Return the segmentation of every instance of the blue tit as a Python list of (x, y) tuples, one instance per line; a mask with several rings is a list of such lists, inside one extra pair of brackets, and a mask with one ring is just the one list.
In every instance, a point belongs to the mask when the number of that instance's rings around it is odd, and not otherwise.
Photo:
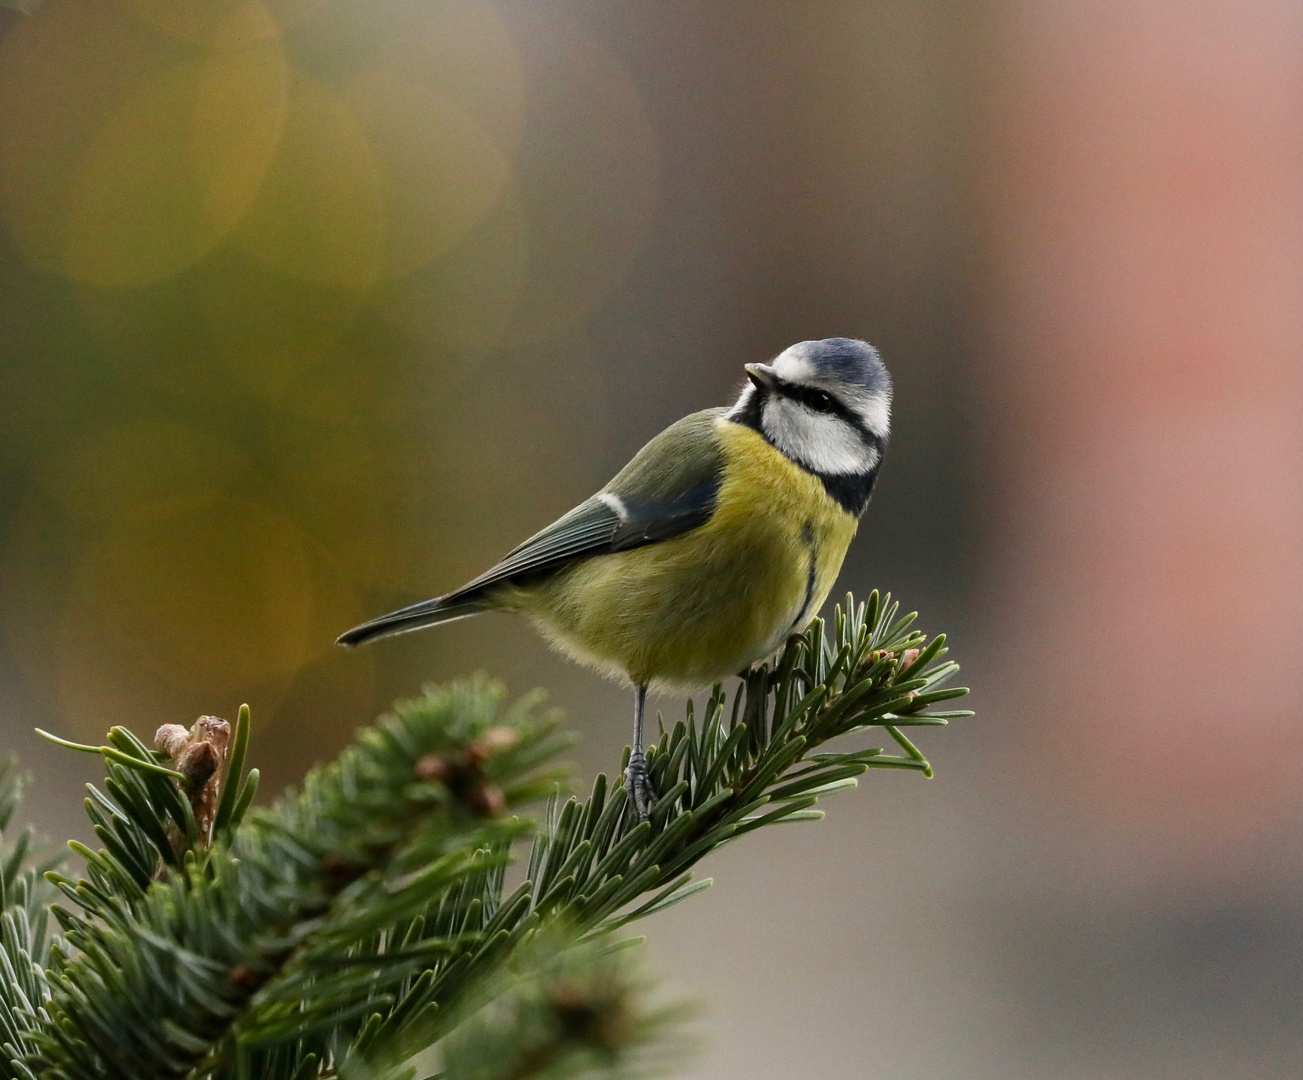
[(602, 490), (518, 546), (489, 570), (452, 592), (361, 624), (337, 639), (347, 647), (490, 610), (521, 613), (567, 656), (631, 684), (635, 691), (634, 737), (625, 782), (640, 817), (645, 818), (654, 799), (641, 742), (647, 689), (689, 691), (712, 685), (770, 655), (813, 618), (830, 592), (874, 486), (888, 440), (892, 389), (889, 375), (875, 348), (860, 340), (832, 338), (795, 344), (768, 363), (745, 364), (748, 381), (734, 405), (689, 414), (654, 437)]

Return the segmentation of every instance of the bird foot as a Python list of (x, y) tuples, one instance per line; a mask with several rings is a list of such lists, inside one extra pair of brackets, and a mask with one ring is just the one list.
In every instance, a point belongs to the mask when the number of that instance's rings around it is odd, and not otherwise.
[(630, 757), (624, 778), (625, 785), (637, 813), (639, 822), (646, 821), (657, 799), (650, 778), (646, 756), (640, 751), (635, 751)]

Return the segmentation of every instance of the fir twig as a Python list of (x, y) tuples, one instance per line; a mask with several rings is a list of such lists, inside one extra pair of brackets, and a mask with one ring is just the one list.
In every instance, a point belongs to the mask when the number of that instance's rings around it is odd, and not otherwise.
[[(55, 910), (77, 956), (64, 966), (47, 1009), (52, 1019), (30, 1038), (39, 1050), (27, 1063), (36, 1075), (72, 1078), (185, 1076), (199, 1074), (283, 1076), (258, 1057), (267, 1050), (345, 1028), (392, 997), (394, 984), (429, 963), (436, 950), (429, 934), (395, 950), (388, 935), (493, 863), (505, 861), (506, 847), (524, 826), (505, 812), (555, 784), (555, 774), (536, 774), (534, 764), (557, 750), (556, 719), (540, 721), (519, 708), (496, 728), (502, 693), (483, 679), (427, 694), (364, 733), (335, 764), (309, 774), (301, 794), (290, 794), (269, 811), (252, 811), (229, 845), (172, 860), (169, 877), (149, 883), (147, 872), (169, 861), (169, 839), (160, 833), (175, 808), (141, 798), (140, 788), (158, 775), (148, 768), (133, 770), (106, 756), (115, 803), (99, 793), (88, 804), (107, 849), (86, 853), (88, 877), (77, 882), (55, 874), (51, 878), (83, 912)], [(451, 934), (444, 947), (455, 951), (460, 942)]]
[[(39, 875), (50, 863), (43, 866), (32, 858), (33, 831), (28, 828), (11, 841), (7, 834), (0, 841), (0, 1061), (5, 1077), (29, 1079), (31, 1074), (22, 1062), (35, 1051), (37, 1031), (50, 1020), (45, 1006), (50, 998), (50, 970), (54, 965), (47, 931), (49, 903), (54, 891)], [(0, 761), (0, 835), (7, 832), (20, 801), (25, 782), (11, 756)]]
[[(679, 902), (710, 883), (692, 881), (691, 868), (711, 851), (741, 835), (767, 825), (818, 819), (823, 813), (812, 809), (820, 797), (856, 785), (855, 777), (873, 768), (908, 769), (932, 776), (931, 765), (898, 728), (910, 724), (943, 724), (970, 712), (930, 713), (931, 705), (966, 694), (966, 689), (943, 686), (959, 669), (945, 659), (944, 635), (931, 640), (912, 628), (915, 614), (900, 615), (897, 604), (875, 592), (859, 606), (850, 596), (836, 613), (830, 642), (821, 619), (791, 641), (774, 665), (761, 665), (746, 676), (729, 710), (726, 692), (716, 686), (698, 724), (693, 709), (648, 751), (650, 772), (661, 799), (648, 822), (638, 823), (622, 786), (599, 775), (586, 802), (554, 800), (529, 856), (526, 883), (500, 904), (494, 937), (460, 956), (433, 965), (433, 978), (413, 986), (402, 1002), (401, 1019), (391, 1016), (364, 1045), (354, 1045), (349, 1053), (372, 1061), (397, 1060), (447, 1033), (485, 996), (475, 985), (516, 955), (515, 946), (559, 924), (590, 940)], [(814, 753), (830, 740), (880, 726), (905, 753), (889, 755), (880, 748)]]
[(593, 943), (567, 948), (572, 935), (563, 932), (558, 944), (541, 939), (532, 944), (525, 964), (530, 974), (510, 979), (492, 994), (492, 1003), (456, 1030), (441, 1049), (442, 1067), (437, 1080), (555, 1080), (596, 1075), (636, 1077), (668, 1073), (686, 1048), (681, 1026), (688, 1013), (682, 1003), (658, 1003), (646, 978), (642, 976), (627, 949), (613, 950)]
[[(513, 809), (558, 789), (559, 773), (541, 770), (563, 744), (554, 719), (536, 717), (537, 697), (503, 711), (501, 688), (482, 679), (428, 691), (359, 734), (354, 746), (268, 810), (248, 810), (258, 773), (239, 776), (248, 736), (248, 712), (241, 712), (224, 771), (170, 769), (131, 732), (115, 727), (104, 748), (81, 747), (105, 758), (105, 792), (92, 788), (86, 805), (103, 849), (73, 848), (87, 860), (84, 878), (49, 875), (74, 908), (54, 908), (63, 934), (47, 963), (34, 930), (4, 941), (0, 957), (26, 959), (31, 975), (6, 977), (3, 1018), (12, 1076), (87, 1080), (106, 1077), (409, 1077), (399, 1063), (436, 1042), (444, 1047), (447, 1080), (511, 1080), (633, 1063), (642, 1037), (631, 1037), (605, 1059), (557, 1019), (554, 975), (563, 968), (574, 985), (627, 987), (616, 974), (599, 975), (613, 931), (691, 896), (710, 882), (693, 880), (694, 865), (718, 846), (765, 825), (815, 820), (820, 797), (855, 785), (858, 774), (885, 767), (931, 774), (931, 766), (905, 730), (969, 714), (931, 708), (966, 691), (943, 686), (958, 668), (944, 659), (944, 638), (926, 639), (888, 598), (838, 609), (830, 642), (818, 620), (774, 662), (750, 671), (731, 700), (721, 687), (648, 749), (649, 766), (660, 799), (648, 822), (638, 822), (622, 785), (599, 776), (585, 802), (553, 796), (540, 830), (512, 815)], [(534, 836), (523, 883), (507, 894), (504, 873), (513, 843)], [(826, 749), (830, 740), (880, 727), (895, 748)], [(647, 1037), (658, 1026), (614, 989), (584, 1000), (614, 1001)], [(494, 1072), (474, 1046), (504, 1045)], [(173, 752), (194, 742), (180, 727), (163, 740)]]

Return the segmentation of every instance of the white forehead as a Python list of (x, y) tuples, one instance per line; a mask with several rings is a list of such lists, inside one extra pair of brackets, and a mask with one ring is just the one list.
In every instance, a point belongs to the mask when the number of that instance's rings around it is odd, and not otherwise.
[(788, 348), (775, 359), (772, 365), (781, 378), (791, 382), (806, 383), (813, 382), (816, 377), (815, 369), (809, 359), (807, 347), (803, 342)]

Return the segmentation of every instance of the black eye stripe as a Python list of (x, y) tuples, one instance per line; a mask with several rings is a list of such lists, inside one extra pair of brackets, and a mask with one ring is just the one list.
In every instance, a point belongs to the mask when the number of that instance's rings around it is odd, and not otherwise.
[(803, 404), (817, 412), (836, 415), (856, 423), (859, 419), (834, 395), (824, 390), (785, 382), (778, 385), (778, 392), (789, 399)]
[[(837, 396), (814, 387), (810, 387), (784, 381), (777, 384), (775, 390), (777, 394), (805, 405), (817, 413), (836, 416), (855, 429), (863, 440), (881, 455), (885, 448), (885, 440), (867, 427), (861, 417), (841, 401)], [(811, 400), (816, 394), (821, 398), (825, 395), (829, 399), (821, 407)]]

